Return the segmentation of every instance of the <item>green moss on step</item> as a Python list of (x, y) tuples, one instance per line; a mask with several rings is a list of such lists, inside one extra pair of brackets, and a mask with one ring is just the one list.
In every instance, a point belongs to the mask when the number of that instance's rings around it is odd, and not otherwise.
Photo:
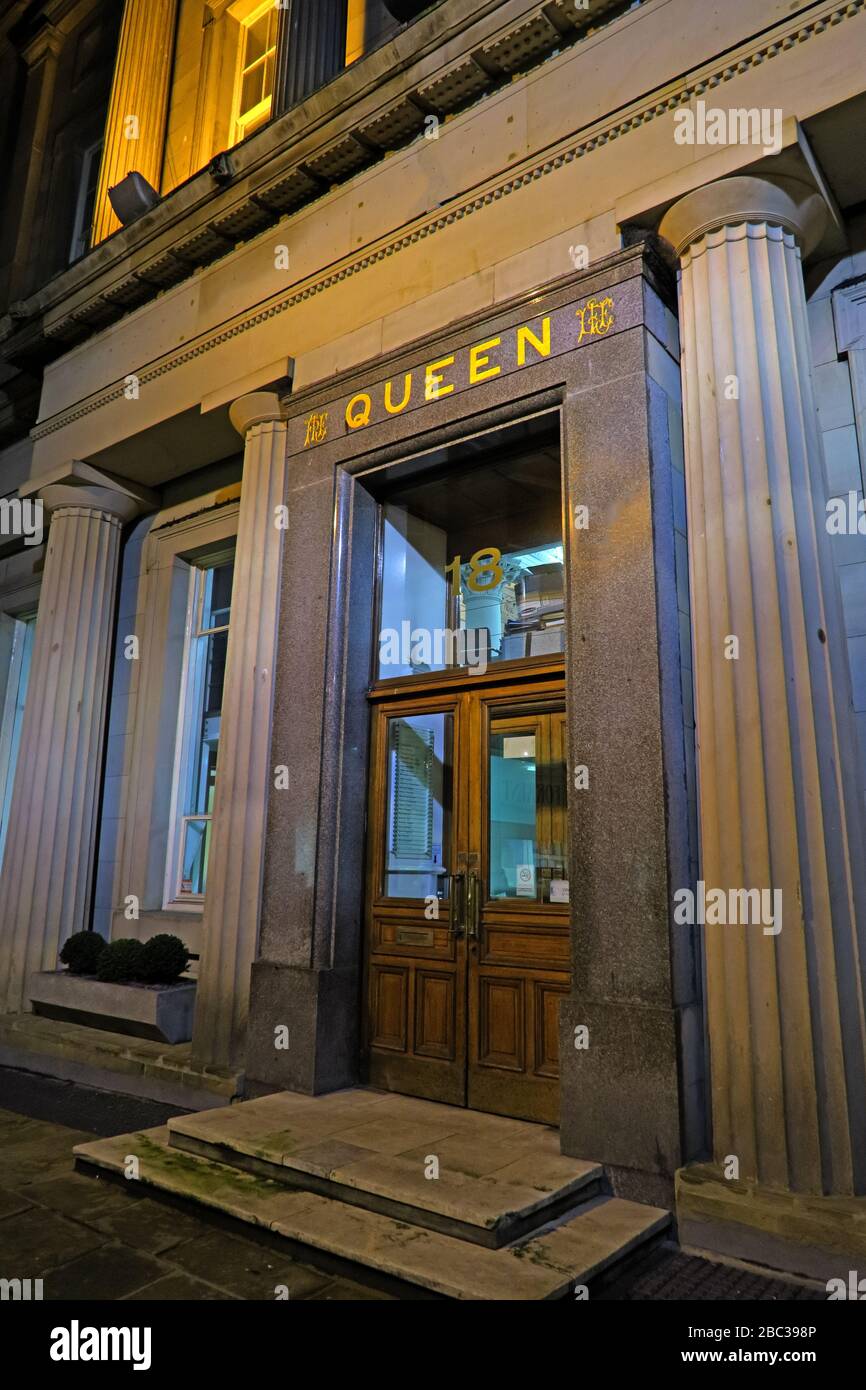
[(135, 1137), (134, 1150), (147, 1166), (145, 1179), (156, 1183), (161, 1175), (182, 1183), (186, 1194), (214, 1202), (219, 1192), (247, 1198), (254, 1196), (258, 1199), (285, 1196), (285, 1186), (268, 1179), (264, 1179), (244, 1171), (197, 1158), (180, 1150), (168, 1149), (155, 1143), (142, 1133)]

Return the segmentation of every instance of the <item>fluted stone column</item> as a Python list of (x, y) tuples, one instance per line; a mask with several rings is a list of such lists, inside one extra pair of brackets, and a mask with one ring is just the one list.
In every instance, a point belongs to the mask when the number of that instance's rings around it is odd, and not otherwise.
[(200, 965), (193, 1044), (194, 1056), (204, 1064), (227, 1066), (240, 1060), (247, 1022), (250, 968), (256, 953), (261, 898), (267, 801), (272, 778), (270, 743), (282, 552), (285, 529), (277, 525), (277, 509), (286, 502), (286, 426), (281, 417), (279, 396), (261, 391), (240, 398), (231, 406), (231, 422), (246, 440), (214, 807), (212, 836), (203, 919), (203, 947)]
[(29, 1009), (28, 978), (32, 971), (56, 969), (59, 948), (68, 936), (87, 927), (93, 866), (122, 526), (155, 502), (151, 494), (78, 462), (56, 471), (41, 486), (21, 490), (42, 499), (50, 522), (32, 658), (0, 885), (0, 1008), (9, 1013)]
[(697, 927), (704, 932), (715, 1162), (737, 1156), (743, 1179), (799, 1193), (853, 1194), (866, 1191), (866, 1104), (861, 916), (862, 828), (845, 774), (855, 763), (840, 645), (842, 632), (822, 518), (821, 453), (815, 410), (801, 256), (819, 236), (825, 210), (818, 196), (798, 181), (736, 177), (695, 190), (668, 211), (659, 230), (680, 257), (679, 289), (703, 880), (709, 888), (782, 890), (782, 931), (751, 925)]
[(289, 4), (280, 10), (275, 83), (274, 114), (279, 115), (331, 79), (346, 65), (347, 0), (289, 0)]
[(117, 185), (131, 170), (137, 170), (155, 189), (160, 190), (170, 81), (173, 59), (178, 0), (125, 0), (125, 4), (107, 122), (93, 226), (92, 245), (98, 244), (121, 226), (108, 200), (108, 190)]

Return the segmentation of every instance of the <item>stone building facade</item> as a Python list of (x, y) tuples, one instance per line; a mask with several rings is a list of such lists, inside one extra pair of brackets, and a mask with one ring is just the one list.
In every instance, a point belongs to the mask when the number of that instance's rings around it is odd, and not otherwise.
[[(327, 1091), (363, 1083), (559, 1125), (563, 1153), (602, 1162), (616, 1192), (673, 1207), (693, 1243), (794, 1266), (798, 1244), (839, 1251), (866, 1239), (866, 516), (861, 519), (866, 449), (866, 177), (854, 157), (866, 127), (865, 0), (733, 0), (707, 7), (680, 0), (442, 0), (425, 8), (357, 0), (257, 4), (251, 0), (124, 0), (87, 250), (65, 268), (49, 258), (20, 277), (15, 256), (51, 211), (48, 175), (18, 181), (29, 221), (11, 240), (0, 346), (5, 380), (27, 379), (35, 414), (10, 406), (0, 473), (6, 497), (44, 504), (44, 543), (7, 542), (0, 559), (7, 810), (0, 894), (0, 1005), (10, 1020), (29, 1014), (32, 973), (54, 969), (63, 940), (89, 927), (110, 938), (178, 933), (196, 956), (197, 997), (188, 1086), (202, 1105), (207, 1074), (234, 1076), (236, 1095)], [(39, 5), (3, 37), (27, 65), (25, 112), (48, 124), (64, 34), (87, 5)], [(107, 195), (134, 171), (150, 186), (148, 210), (122, 225)], [(8, 1030), (1, 1060), (24, 1066), (24, 1034)], [(436, 634), (465, 642), (436, 659)]]

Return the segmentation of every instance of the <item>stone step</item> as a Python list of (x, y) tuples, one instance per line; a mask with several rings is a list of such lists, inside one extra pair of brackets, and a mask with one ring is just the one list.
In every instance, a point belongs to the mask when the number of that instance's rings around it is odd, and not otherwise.
[(561, 1155), (558, 1132), (550, 1128), (395, 1094), (357, 1088), (318, 1098), (282, 1092), (215, 1112), (185, 1115), (169, 1121), (170, 1143), (174, 1148), (441, 1233), (493, 1248), (505, 1246), (601, 1193), (602, 1167)]
[(185, 1152), (170, 1144), (167, 1126), (85, 1144), (75, 1147), (76, 1167), (81, 1171), (124, 1178), (132, 1171), (131, 1158), (136, 1159), (137, 1180), (153, 1190), (193, 1202), (276, 1234), (320, 1254), (346, 1261), (427, 1294), (460, 1300), (529, 1301), (568, 1297), (576, 1284), (584, 1285), (638, 1248), (659, 1237), (671, 1220), (668, 1212), (616, 1198), (603, 1198), (538, 1234), (505, 1248), (489, 1249), (307, 1191), (289, 1189), (286, 1185)]

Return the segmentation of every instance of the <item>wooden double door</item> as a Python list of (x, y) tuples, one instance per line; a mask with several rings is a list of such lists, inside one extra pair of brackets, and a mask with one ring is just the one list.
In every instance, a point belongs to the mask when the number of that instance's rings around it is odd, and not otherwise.
[(364, 1056), (366, 1077), (375, 1086), (486, 1111), (556, 1124), (559, 1113), (558, 1005), (570, 984), (568, 837), (565, 714), (562, 682), (471, 689), (378, 702), (374, 707), (366, 901), (366, 1005)]

